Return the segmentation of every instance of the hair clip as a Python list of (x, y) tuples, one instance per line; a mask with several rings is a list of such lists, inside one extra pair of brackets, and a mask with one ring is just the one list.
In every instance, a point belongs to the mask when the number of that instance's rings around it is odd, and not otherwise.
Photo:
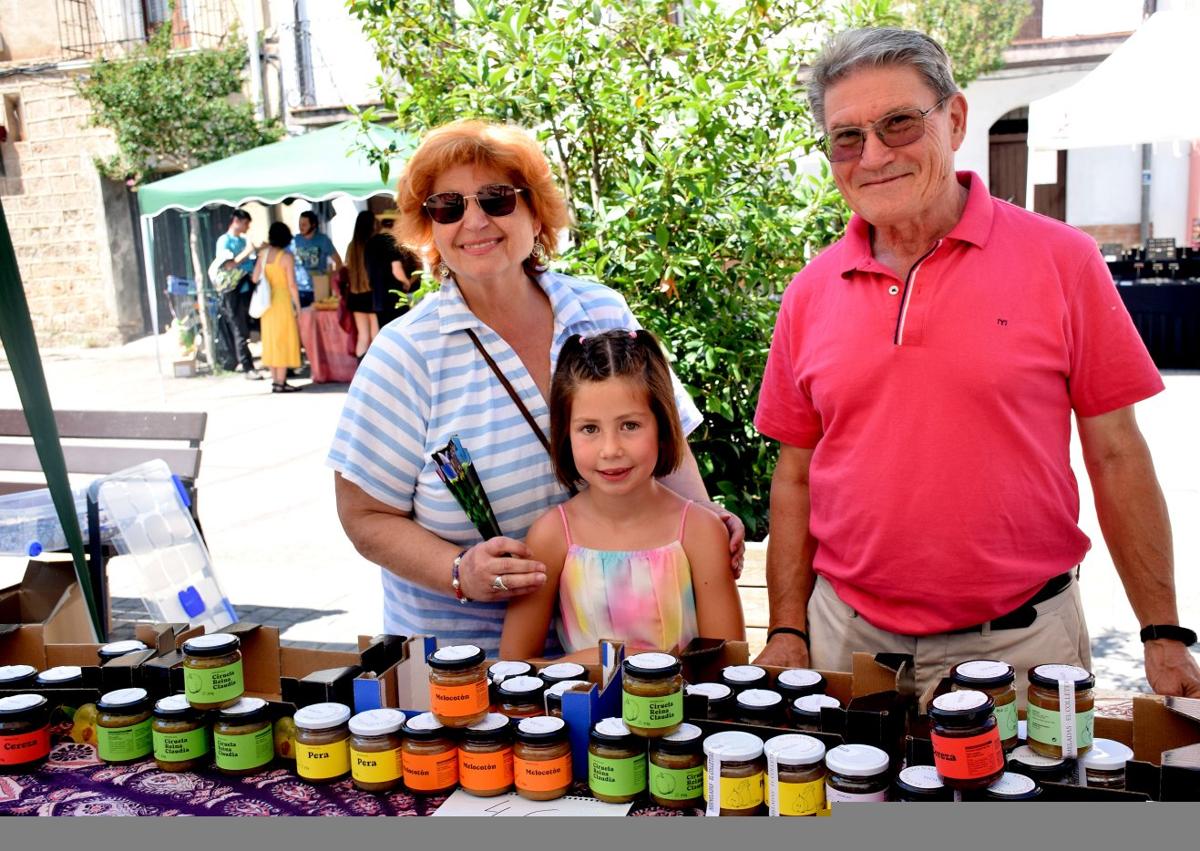
[(635, 330), (631, 330), (627, 333), (629, 333), (629, 337), (636, 340), (637, 338), (637, 333)]
[(578, 341), (581, 346), (585, 344), (586, 338), (584, 335), (581, 334), (576, 336), (578, 336)]

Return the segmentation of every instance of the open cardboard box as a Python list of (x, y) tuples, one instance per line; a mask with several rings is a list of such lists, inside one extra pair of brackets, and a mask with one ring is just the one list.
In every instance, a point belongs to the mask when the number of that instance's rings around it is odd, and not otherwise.
[[(73, 564), (67, 554), (46, 554), (28, 563), (22, 580), (19, 584), (0, 590), (0, 665), (27, 664), (41, 670), (48, 668), (45, 645), (57, 643), (92, 642), (94, 638), (85, 600), (76, 581)], [(89, 663), (94, 664), (97, 657), (93, 655)]]

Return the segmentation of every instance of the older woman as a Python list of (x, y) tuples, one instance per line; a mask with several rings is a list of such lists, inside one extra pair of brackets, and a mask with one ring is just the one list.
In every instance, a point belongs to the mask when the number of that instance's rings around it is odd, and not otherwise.
[[(385, 628), (397, 634), (435, 634), (444, 641), (473, 643), (496, 654), (507, 599), (533, 591), (545, 581), (545, 566), (533, 560), (522, 539), (535, 518), (569, 496), (556, 481), (541, 435), (549, 432), (548, 387), (560, 347), (572, 335), (639, 326), (622, 297), (608, 287), (545, 270), (569, 215), (542, 151), (521, 129), (478, 121), (459, 121), (430, 132), (409, 161), (397, 187), (398, 237), (426, 252), (441, 288), (379, 334), (352, 383), (328, 460), (334, 470), (339, 515), (347, 535), (364, 557), (383, 567)], [(484, 542), (439, 477), (429, 454), (457, 434), (471, 455), (504, 535)], [(688, 498), (708, 499), (690, 450), (681, 469), (664, 483)], [(702, 420), (696, 407), (672, 375), (684, 432), (691, 432)], [(721, 511), (730, 529), (735, 565), (740, 568), (744, 531), (739, 520)]]

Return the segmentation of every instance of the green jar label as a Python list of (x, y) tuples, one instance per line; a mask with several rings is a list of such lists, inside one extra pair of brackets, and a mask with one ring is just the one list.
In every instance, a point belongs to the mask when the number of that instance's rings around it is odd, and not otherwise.
[(274, 758), (274, 742), (272, 725), (269, 724), (262, 729), (249, 734), (231, 735), (214, 734), (215, 760), (218, 768), (237, 771), (258, 768), (266, 765)]
[(1005, 705), (995, 707), (993, 714), (996, 721), (1001, 742), (1010, 740), (1016, 737), (1018, 732), (1018, 717), (1016, 700)]
[(614, 797), (633, 796), (646, 790), (646, 757), (643, 753), (631, 758), (613, 759), (588, 754), (589, 785), (593, 793)]
[[(1062, 741), (1061, 715), (1059, 711), (1045, 709), (1030, 702), (1027, 709), (1027, 733), (1029, 738), (1042, 744), (1061, 747)], [(1084, 748), (1093, 744), (1094, 726), (1094, 708), (1083, 712), (1077, 712), (1075, 716), (1075, 739), (1077, 748)]]
[(243, 662), (239, 660), (231, 664), (219, 668), (195, 669), (184, 666), (184, 677), (185, 693), (189, 702), (206, 704), (219, 703), (236, 699), (244, 693)]
[(104, 761), (121, 762), (138, 759), (149, 755), (152, 750), (152, 721), (149, 718), (131, 726), (119, 728), (96, 727), (97, 749), (100, 759)]
[(166, 734), (153, 731), (153, 752), (156, 759), (162, 762), (182, 762), (200, 758), (210, 751), (208, 730), (202, 727), (185, 733), (176, 733)]
[(649, 782), (651, 794), (663, 799), (672, 800), (694, 800), (703, 798), (704, 769), (702, 765), (684, 769), (673, 769), (663, 768), (651, 763), (649, 767)]
[(670, 695), (659, 697), (644, 697), (632, 695), (628, 691), (623, 692), (622, 715), (627, 725), (644, 728), (662, 728), (676, 726), (684, 721), (683, 700), (682, 689)]

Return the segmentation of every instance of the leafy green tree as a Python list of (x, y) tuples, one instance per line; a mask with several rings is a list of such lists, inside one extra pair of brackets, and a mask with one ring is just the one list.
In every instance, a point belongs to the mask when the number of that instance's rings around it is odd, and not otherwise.
[(171, 27), (167, 23), (128, 57), (97, 60), (79, 84), (79, 93), (93, 107), (92, 123), (115, 132), (118, 154), (96, 164), (107, 177), (141, 182), (150, 174), (183, 171), (279, 139), (283, 131), (277, 123), (263, 124), (257, 118), (252, 104), (235, 97), (241, 93), (246, 55), (234, 33), (226, 47), (173, 53)]
[[(1011, 42), (1032, 8), (1029, 0), (898, 0), (892, 4), (904, 26), (925, 32), (940, 42), (950, 56), (956, 82), (962, 88), (979, 77), (1003, 66), (1002, 52)], [(886, 8), (886, 0), (873, 0)]]
[(827, 27), (819, 0), (759, 0), (731, 10), (709, 0), (681, 5), (660, 0), (474, 0), (468, 5), (447, 0), (349, 0), (383, 64), (382, 99), (401, 127), (418, 132), (456, 118), (478, 116), (520, 124), (535, 131), (559, 174), (574, 215), (573, 246), (562, 259), (566, 271), (596, 278), (624, 292), (634, 311), (676, 357), (676, 369), (706, 416), (692, 443), (709, 488), (758, 535), (765, 531), (768, 488), (776, 447), (757, 434), (751, 422), (780, 294), (797, 269), (844, 230), (844, 208), (826, 173), (800, 167), (815, 142), (798, 74), (813, 52), (796, 35), (808, 27)]

